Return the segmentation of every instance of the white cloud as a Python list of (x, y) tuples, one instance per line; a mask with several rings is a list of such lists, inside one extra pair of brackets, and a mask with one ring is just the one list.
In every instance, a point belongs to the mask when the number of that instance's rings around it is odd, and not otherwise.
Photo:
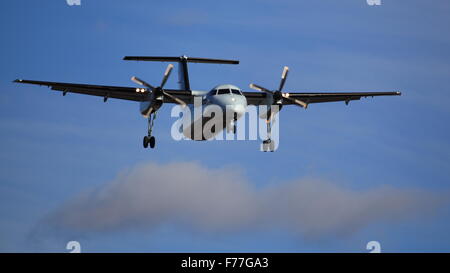
[(116, 231), (139, 228), (146, 230), (168, 223), (173, 223), (205, 232), (230, 232), (246, 230), (264, 230), (274, 228), (282, 228), (301, 235), (308, 239), (314, 239), (326, 236), (350, 235), (372, 223), (389, 222), (428, 215), (448, 200), (447, 196), (421, 190), (397, 189), (388, 186), (370, 190), (357, 191), (341, 187), (333, 183), (321, 180), (301, 179), (285, 182), (262, 189), (258, 189), (239, 172), (231, 168), (209, 169), (197, 163), (178, 163), (166, 164), (146, 163), (122, 173), (113, 181), (99, 188), (78, 195), (58, 210), (47, 217), (45, 222), (59, 231), (71, 231), (87, 233), (94, 232)]

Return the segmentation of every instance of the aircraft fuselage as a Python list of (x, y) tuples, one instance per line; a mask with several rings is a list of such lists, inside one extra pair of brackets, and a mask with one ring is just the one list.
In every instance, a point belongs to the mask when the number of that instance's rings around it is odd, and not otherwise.
[[(227, 127), (230, 131), (234, 128), (236, 121), (240, 119), (245, 113), (247, 106), (247, 99), (235, 85), (218, 85), (209, 92), (204, 92), (204, 95), (197, 96), (199, 104), (189, 104), (183, 113), (182, 120), (182, 125), (180, 129), (184, 136), (190, 139), (199, 141), (206, 140), (213, 138)], [(150, 97), (148, 101), (141, 103), (140, 111), (145, 117), (157, 111), (162, 104), (162, 96), (161, 100)], [(214, 118), (218, 118), (216, 120), (222, 122), (215, 122), (213, 128), (206, 128), (213, 123), (209, 122)]]

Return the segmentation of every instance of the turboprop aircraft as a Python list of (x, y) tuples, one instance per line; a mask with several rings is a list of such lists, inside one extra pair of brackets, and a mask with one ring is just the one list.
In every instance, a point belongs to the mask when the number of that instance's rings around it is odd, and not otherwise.
[[(226, 111), (232, 111), (231, 118), (225, 119), (221, 127), (214, 130), (215, 135), (225, 128), (233, 127), (236, 133), (236, 121), (244, 115), (248, 105), (266, 105), (268, 110), (260, 116), (265, 118), (267, 123), (267, 138), (262, 144), (272, 147), (271, 130), (271, 124), (274, 116), (285, 105), (295, 105), (306, 109), (310, 103), (317, 103), (343, 101), (347, 104), (351, 101), (366, 97), (401, 95), (401, 92), (368, 92), (312, 93), (282, 92), (290, 69), (286, 65), (282, 71), (280, 86), (274, 91), (255, 84), (250, 84), (251, 88), (260, 92), (248, 92), (230, 84), (217, 85), (209, 91), (198, 91), (191, 89), (188, 72), (188, 63), (225, 64), (239, 64), (238, 60), (230, 60), (186, 57), (125, 56), (123, 60), (138, 61), (153, 61), (178, 63), (180, 89), (168, 89), (164, 88), (173, 68), (173, 64), (168, 65), (160, 85), (154, 86), (136, 77), (132, 77), (131, 80), (142, 87), (126, 87), (68, 83), (28, 80), (18, 79), (13, 82), (48, 86), (55, 91), (61, 91), (64, 97), (67, 93), (76, 93), (103, 97), (104, 103), (110, 98), (140, 102), (140, 112), (148, 121), (148, 133), (143, 139), (143, 147), (155, 148), (155, 137), (151, 134), (157, 112), (164, 103), (176, 103), (184, 107), (193, 107), (194, 100), (200, 98), (203, 105), (215, 105)], [(196, 121), (194, 118), (191, 125), (183, 129), (183, 134), (187, 137), (194, 140), (206, 140), (212, 138), (214, 134), (206, 136), (202, 133), (198, 137), (192, 132)], [(274, 151), (270, 147), (268, 150)], [(277, 106), (276, 108), (270, 106)]]

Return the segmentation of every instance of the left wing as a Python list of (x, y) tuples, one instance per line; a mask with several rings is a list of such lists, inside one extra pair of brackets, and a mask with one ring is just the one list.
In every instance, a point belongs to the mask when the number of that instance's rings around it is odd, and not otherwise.
[[(362, 97), (387, 96), (392, 96), (401, 95), (401, 92), (346, 92), (342, 93), (283, 93), (290, 98), (293, 98), (301, 101), (307, 104), (314, 103), (333, 102), (340, 101), (344, 101), (347, 103), (353, 100), (358, 100)], [(247, 99), (247, 104), (258, 105), (265, 105), (267, 93), (259, 92), (243, 92), (243, 94)], [(283, 105), (287, 105), (294, 104), (291, 100), (283, 99), (282, 102)]]
[[(47, 86), (54, 90), (63, 92), (64, 96), (67, 92), (103, 97), (105, 100), (111, 98), (134, 101), (145, 101), (149, 93), (146, 89), (129, 87), (109, 86), (98, 85), (52, 82), (43, 81), (25, 80), (18, 79), (13, 82)], [(191, 91), (185, 90), (177, 90), (163, 89), (168, 93), (177, 97), (188, 103), (192, 101)], [(167, 97), (164, 97), (164, 103), (177, 103), (168, 97)]]

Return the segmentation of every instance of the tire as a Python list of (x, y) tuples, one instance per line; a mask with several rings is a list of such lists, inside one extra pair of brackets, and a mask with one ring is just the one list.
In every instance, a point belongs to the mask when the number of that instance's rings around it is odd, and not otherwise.
[(270, 152), (274, 152), (275, 150), (275, 142), (272, 141), (269, 145), (269, 148)]
[(150, 148), (154, 149), (153, 148), (155, 147), (155, 141), (156, 143), (155, 138), (154, 136), (151, 136), (149, 140)]
[(146, 135), (143, 139), (143, 144), (144, 148), (148, 148), (149, 140), (147, 136)]

